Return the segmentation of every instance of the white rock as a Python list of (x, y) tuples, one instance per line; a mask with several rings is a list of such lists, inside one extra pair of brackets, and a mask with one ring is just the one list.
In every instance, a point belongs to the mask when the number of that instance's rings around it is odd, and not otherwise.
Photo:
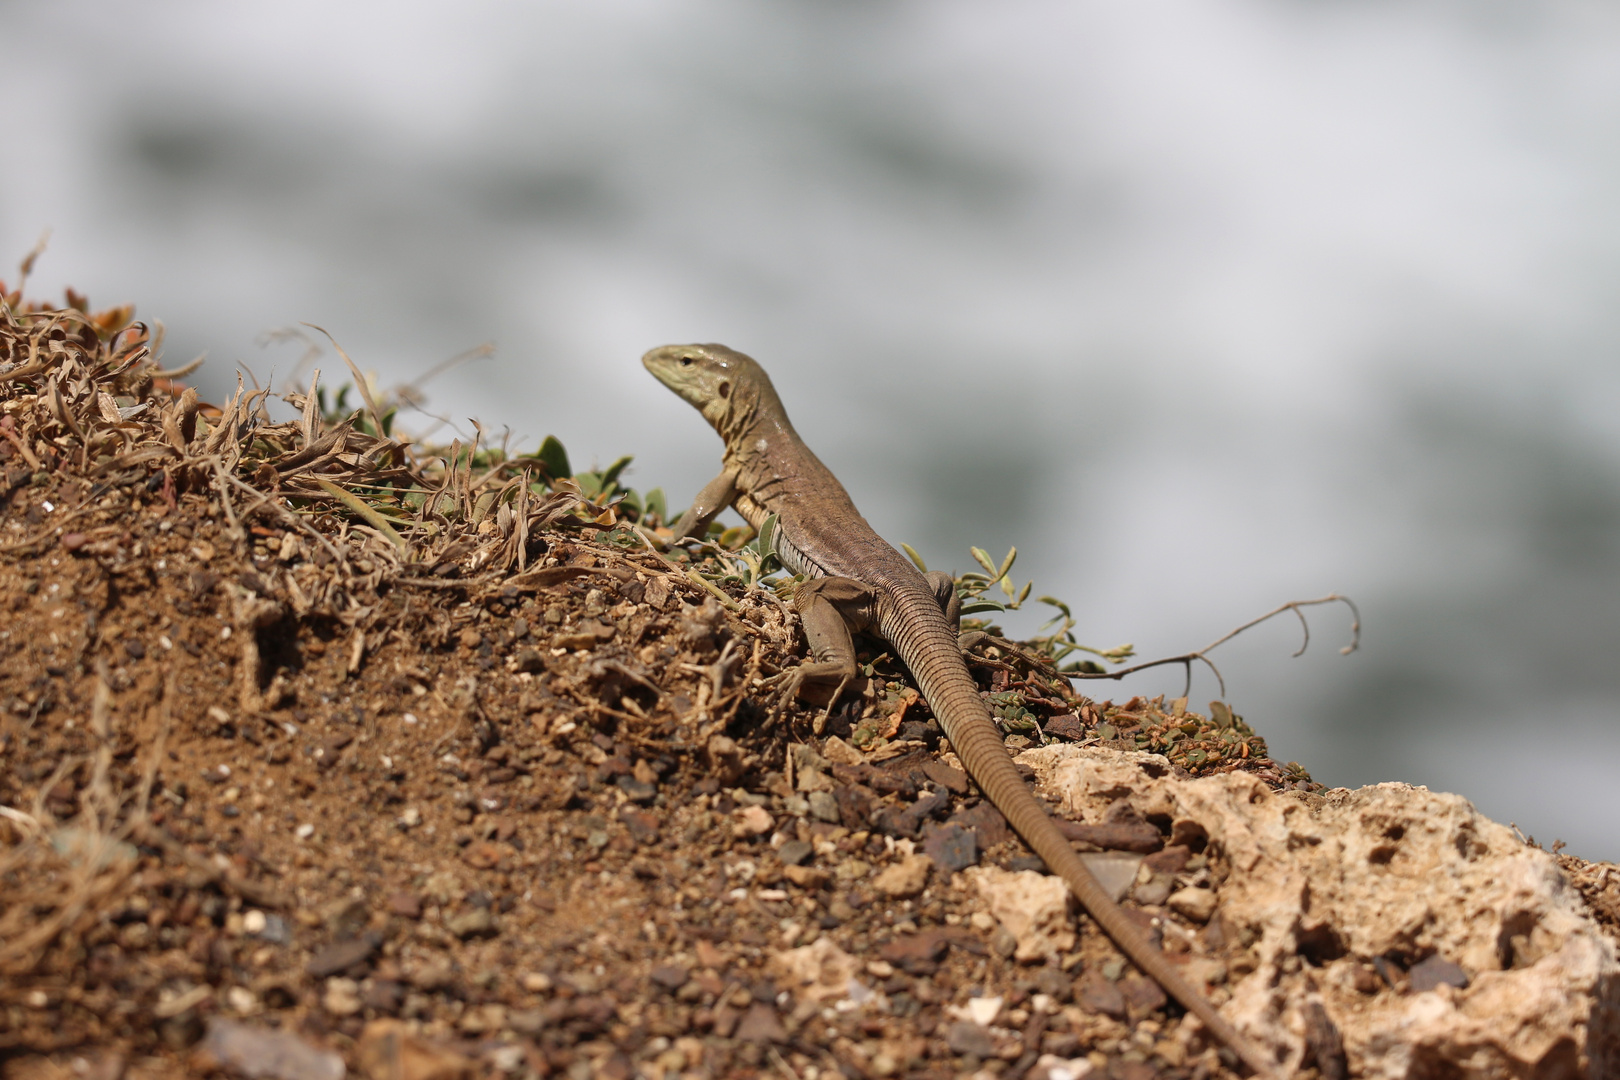
[(1070, 951), (1076, 942), (1069, 890), (1060, 878), (1033, 871), (1010, 872), (991, 866), (970, 867), (963, 873), (985, 901), (991, 913), (1010, 932), (1017, 943), (1015, 957), (1023, 963)]
[(1082, 1080), (1092, 1074), (1094, 1067), (1087, 1058), (1064, 1059), (1051, 1054), (1042, 1054), (1029, 1074), (1031, 1078), (1043, 1077), (1047, 1080)]
[(326, 980), (322, 1003), (325, 1010), (332, 1015), (341, 1016), (348, 1016), (359, 1012), (363, 1006), (359, 993), (359, 984), (352, 979), (337, 977)]
[(778, 953), (771, 958), (770, 965), (786, 989), (790, 989), (797, 997), (812, 1001), (836, 1001), (850, 995), (854, 987), (865, 989), (858, 978), (862, 966), (857, 959), (837, 946), (830, 938), (823, 936), (808, 945)]
[[(1020, 755), (1069, 814), (1096, 821), (1109, 804), (1126, 792), (1142, 813), (1167, 815), (1179, 836), (1207, 836), (1209, 853), (1225, 864), (1216, 899), (1229, 939), (1252, 941), (1253, 973), (1233, 983), (1224, 1014), (1258, 1042), (1288, 1051), (1287, 1071), (1297, 1068), (1305, 1052), (1302, 1006), (1314, 990), (1342, 1037), (1351, 1075), (1377, 1080), (1443, 1075), (1461, 1080), (1499, 1080), (1523, 1076), (1620, 1076), (1620, 960), (1553, 859), (1479, 813), (1462, 797), (1394, 783), (1318, 796), (1278, 795), (1242, 772), (1178, 781), (1157, 755), (1055, 745)], [(1356, 971), (1375, 956), (1418, 960), (1436, 954), (1461, 966), (1471, 980), (1467, 988), (1400, 994), (1383, 986), (1368, 994), (1357, 990)]]
[(239, 986), (232, 986), (225, 992), (225, 1000), (230, 1009), (240, 1015), (250, 1015), (258, 1011), (259, 1003), (255, 994), (249, 989)]
[(983, 1026), (988, 1027), (995, 1021), (1001, 1011), (1003, 1000), (1002, 996), (983, 996), (976, 998), (970, 998), (966, 1004), (967, 1018)]

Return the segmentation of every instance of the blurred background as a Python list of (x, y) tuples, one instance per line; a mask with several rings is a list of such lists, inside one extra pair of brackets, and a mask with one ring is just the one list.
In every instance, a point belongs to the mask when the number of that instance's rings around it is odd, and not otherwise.
[[(1217, 651), (1230, 700), (1273, 745), (1331, 786), (1402, 780), (1466, 794), (1486, 813), (1589, 858), (1620, 858), (1620, 381), (1620, 8), (1594, 2), (1189, 0), (1148, 4), (907, 2), (241, 3), (0, 2), (0, 88), (8, 119), (0, 166), (0, 279), (52, 228), (29, 293), (58, 299), (65, 284), (167, 323), (170, 363), (208, 353), (199, 381), (216, 400), (234, 387), (239, 363), (280, 386), (303, 350), (265, 335), (303, 320), (320, 323), (385, 384), (405, 382), (485, 340), (498, 352), (428, 382), (429, 410), (468, 432), (471, 416), (529, 449), (554, 432), (580, 467), (634, 453), (633, 485), (684, 503), (717, 471), (719, 443), (696, 414), (641, 371), (639, 354), (662, 342), (723, 340), (766, 364), (802, 432), (885, 536), (911, 542), (935, 567), (968, 567), (968, 544), (1021, 551), (1013, 576), (1074, 605), (1082, 641), (1155, 655), (1189, 651), (1280, 602), (1344, 591), (1362, 605), (1364, 648), (1345, 658), (1346, 614), (1315, 608), (1313, 649), (1297, 660), (1298, 624), (1282, 618)], [(1092, 694), (1182, 693), (1180, 672), (1167, 670)], [(1196, 674), (1194, 707), (1219, 695), (1211, 676)], [(446, 438), (453, 430), (420, 415), (402, 426)], [(1043, 616), (1020, 611), (1007, 629), (1032, 632)]]

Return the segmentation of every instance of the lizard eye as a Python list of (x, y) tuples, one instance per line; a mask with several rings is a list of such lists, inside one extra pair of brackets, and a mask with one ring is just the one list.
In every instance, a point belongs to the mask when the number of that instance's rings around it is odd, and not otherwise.
[(679, 361), (682, 367), (690, 367), (693, 362), (693, 358), (686, 356), (682, 356)]

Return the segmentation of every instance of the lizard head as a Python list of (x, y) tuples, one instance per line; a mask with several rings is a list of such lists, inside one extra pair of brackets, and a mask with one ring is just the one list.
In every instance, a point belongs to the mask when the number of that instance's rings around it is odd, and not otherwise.
[(643, 365), (660, 381), (693, 406), (724, 436), (730, 428), (743, 424), (767, 401), (780, 406), (769, 377), (756, 361), (744, 354), (718, 344), (665, 345), (649, 351), (642, 358)]

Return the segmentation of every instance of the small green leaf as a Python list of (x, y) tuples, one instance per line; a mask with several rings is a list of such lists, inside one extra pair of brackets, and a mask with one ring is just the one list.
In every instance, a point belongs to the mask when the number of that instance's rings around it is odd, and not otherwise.
[(1037, 728), (1036, 722), (1027, 711), (1020, 709), (1008, 709), (1006, 715), (1000, 718), (1001, 727), (1005, 730), (1016, 733), (1034, 732)]
[(988, 580), (993, 581), (1000, 577), (996, 569), (996, 565), (986, 551), (978, 547), (970, 547), (970, 551), (973, 557), (985, 570), (989, 576)]
[(877, 665), (881, 663), (889, 657), (889, 653), (885, 652), (873, 658), (870, 662), (860, 665), (861, 673), (867, 678), (872, 678)]
[(1004, 606), (996, 602), (979, 598), (965, 601), (961, 609), (961, 614), (966, 615), (975, 614), (980, 612), (993, 611), (997, 612), (1006, 610)]
[(668, 519), (668, 514), (665, 495), (660, 487), (647, 492), (644, 498), (643, 507), (646, 515), (657, 517), (660, 523), (665, 523)]
[(902, 542), (901, 547), (905, 553), (919, 570), (919, 571), (925, 574), (929, 572), (921, 556), (908, 544)]
[(1013, 564), (1017, 556), (1017, 550), (1015, 546), (1010, 548), (1009, 552), (994, 576), (998, 579), (1005, 578)]
[(778, 515), (770, 513), (762, 523), (756, 537), (748, 546), (752, 550), (763, 560), (776, 553), (776, 538), (779, 521)]
[(535, 456), (539, 461), (546, 472), (549, 479), (559, 479), (571, 476), (572, 472), (565, 448), (555, 436), (547, 435)]
[(603, 486), (601, 480), (601, 474), (594, 472), (576, 473), (572, 478), (579, 487), (583, 495), (588, 499), (593, 499), (601, 493)]
[(741, 547), (745, 542), (745, 538), (751, 539), (752, 528), (745, 524), (743, 525), (730, 527), (724, 530), (720, 536), (718, 542), (721, 547), (728, 550), (734, 550)]
[(1029, 581), (1020, 592), (1015, 603), (1021, 605), (1028, 597), (1032, 588), (1033, 582)]
[(1043, 596), (1037, 597), (1037, 601), (1057, 608), (1062, 612), (1065, 617), (1073, 618), (1071, 610), (1067, 604), (1050, 596)]
[(609, 491), (613, 489), (620, 474), (633, 460), (631, 456), (622, 456), (600, 473), (600, 491)]

